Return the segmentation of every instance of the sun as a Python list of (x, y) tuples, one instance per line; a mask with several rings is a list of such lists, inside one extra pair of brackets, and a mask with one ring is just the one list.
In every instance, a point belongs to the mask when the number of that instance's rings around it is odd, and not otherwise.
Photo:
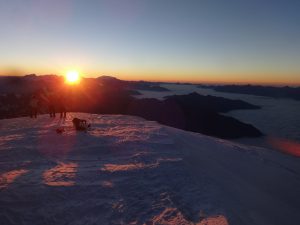
[(79, 83), (80, 79), (79, 73), (77, 71), (73, 70), (74, 71), (68, 71), (66, 74), (65, 78), (67, 83), (72, 84), (74, 84)]

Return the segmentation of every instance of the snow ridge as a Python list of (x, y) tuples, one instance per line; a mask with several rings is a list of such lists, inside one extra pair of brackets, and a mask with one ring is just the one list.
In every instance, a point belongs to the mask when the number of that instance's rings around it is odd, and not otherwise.
[[(57, 118), (51, 119), (46, 115), (40, 116), (35, 120), (28, 118), (7, 119), (0, 122), (0, 224), (76, 224), (221, 224), (265, 224), (279, 225), (300, 224), (300, 216), (298, 212), (300, 205), (300, 172), (299, 159), (265, 149), (234, 144), (230, 142), (168, 127), (136, 117), (120, 115), (100, 115), (80, 113), (72, 113), (64, 120)], [(85, 119), (93, 125), (89, 132), (77, 132), (73, 129), (71, 121), (74, 117)], [(65, 132), (58, 134), (54, 131), (59, 127), (64, 127)]]

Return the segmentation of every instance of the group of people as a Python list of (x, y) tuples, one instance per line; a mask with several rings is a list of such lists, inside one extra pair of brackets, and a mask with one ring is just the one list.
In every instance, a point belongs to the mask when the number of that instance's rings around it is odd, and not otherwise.
[[(37, 115), (40, 110), (41, 112), (41, 108), (45, 108), (49, 110), (48, 111), (51, 118), (56, 116), (56, 112), (60, 113), (60, 118), (66, 118), (67, 111), (65, 94), (61, 93), (58, 93), (52, 92), (47, 89), (44, 89), (44, 90), (38, 93), (32, 95), (30, 100), (29, 103), (29, 113), (31, 118), (37, 118)], [(72, 122), (74, 127), (77, 131), (86, 131), (90, 129), (92, 124), (88, 124), (86, 120), (77, 118), (73, 118)], [(62, 133), (66, 130), (62, 127), (56, 129), (57, 134), (58, 133)]]
[(29, 113), (31, 118), (37, 118), (37, 115), (40, 110), (39, 110), (44, 104), (48, 110), (50, 117), (54, 117), (56, 116), (56, 112), (59, 112), (61, 118), (66, 118), (66, 110), (67, 112), (65, 96), (64, 95), (60, 93), (59, 95), (46, 89), (45, 89), (39, 94), (33, 94), (31, 97), (29, 104)]

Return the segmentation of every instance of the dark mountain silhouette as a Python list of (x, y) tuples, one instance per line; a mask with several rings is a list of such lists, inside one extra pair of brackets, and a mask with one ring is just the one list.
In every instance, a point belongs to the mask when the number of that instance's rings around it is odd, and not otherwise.
[(114, 86), (120, 88), (125, 88), (129, 90), (137, 90), (156, 91), (163, 91), (161, 92), (169, 91), (167, 88), (161, 87), (159, 83), (155, 82), (137, 81), (123, 81), (111, 76), (101, 76), (97, 78), (103, 85), (107, 85)]
[(208, 95), (207, 96), (201, 95), (195, 92), (192, 93), (187, 95), (176, 95), (164, 97), (169, 101), (175, 101), (188, 108), (191, 108), (200, 110), (213, 111), (225, 113), (231, 110), (240, 109), (260, 109), (261, 107), (251, 104), (241, 100), (232, 100), (221, 97), (219, 97)]
[(219, 92), (237, 93), (240, 94), (247, 94), (259, 96), (263, 96), (277, 98), (287, 98), (296, 100), (300, 100), (300, 87), (288, 87), (290, 86), (280, 87), (265, 86), (255, 85), (199, 85), (199, 87), (204, 88), (209, 88)]
[(219, 112), (227, 112), (236, 109), (257, 109), (260, 107), (238, 100), (231, 100), (217, 97), (200, 95), (196, 93), (192, 93), (188, 95), (176, 95), (167, 97), (163, 102), (155, 99), (143, 99), (132, 101), (128, 108), (128, 114), (140, 116), (150, 120), (154, 120), (167, 125), (186, 130), (223, 138), (238, 138), (246, 136), (249, 137), (257, 137), (262, 135), (261, 132), (250, 124), (243, 123), (231, 117), (219, 114)]

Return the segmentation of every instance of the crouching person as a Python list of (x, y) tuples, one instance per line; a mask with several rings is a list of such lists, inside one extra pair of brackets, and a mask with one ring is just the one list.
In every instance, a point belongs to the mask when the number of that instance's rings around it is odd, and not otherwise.
[(77, 131), (87, 131), (88, 128), (90, 128), (90, 124), (87, 124), (86, 120), (83, 120), (78, 118), (74, 118), (72, 121), (74, 126)]

